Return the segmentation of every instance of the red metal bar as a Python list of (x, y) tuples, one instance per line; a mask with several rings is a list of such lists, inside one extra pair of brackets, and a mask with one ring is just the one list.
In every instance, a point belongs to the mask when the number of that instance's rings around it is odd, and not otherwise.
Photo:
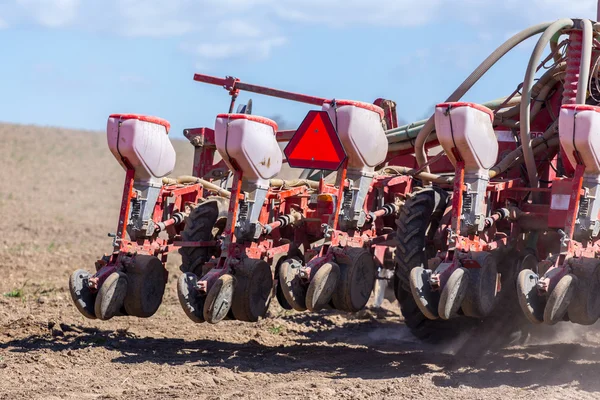
[[(364, 241), (369, 244), (367, 245), (375, 246), (381, 243), (382, 243), (395, 239), (396, 235), (395, 231), (394, 233), (385, 234), (374, 237)], [(383, 246), (387, 248), (389, 246)]]
[[(215, 164), (216, 143), (215, 143), (214, 130), (209, 128), (184, 129), (184, 135), (195, 148), (192, 175), (201, 178), (207, 178), (207, 174), (217, 169), (226, 168), (226, 164), (222, 160)], [(208, 177), (209, 181), (214, 177)]]
[(133, 196), (133, 187), (134, 183), (135, 169), (129, 168), (126, 172), (125, 182), (124, 187), (121, 206), (120, 210), (119, 221), (116, 234), (116, 238), (121, 240), (125, 239), (126, 231), (126, 227), (128, 220), (131, 200)]
[(221, 86), (223, 86), (233, 96), (237, 96), (237, 93), (242, 90), (268, 96), (281, 98), (294, 101), (321, 106), (324, 102), (329, 102), (330, 100), (323, 98), (312, 96), (256, 85), (241, 82), (239, 79), (231, 77), (226, 77), (225, 79), (202, 74), (194, 74), (194, 80), (200, 82)]
[(561, 246), (561, 254), (567, 252), (570, 247), (575, 229), (575, 224), (578, 212), (583, 180), (583, 175), (585, 170), (585, 166), (579, 163), (576, 167), (574, 177), (572, 181), (572, 188), (567, 217), (565, 229), (566, 238), (569, 240)]
[[(464, 161), (457, 161), (456, 172), (454, 182), (454, 186), (452, 204), (452, 219), (451, 226), (453, 232), (448, 236), (448, 240), (454, 241), (454, 247), (456, 247), (456, 242), (455, 244), (456, 237), (452, 238), (451, 235), (460, 235), (462, 207), (463, 205), (463, 199), (462, 195), (464, 186)], [(449, 245), (449, 250), (453, 250), (452, 249)], [(447, 253), (451, 255), (451, 252)]]
[(387, 129), (394, 129), (398, 127), (398, 123), (396, 109), (396, 103), (390, 100), (379, 98), (374, 101), (374, 104), (380, 107), (384, 110), (386, 125)]
[[(579, 71), (583, 46), (582, 42), (583, 38), (583, 33), (579, 30), (571, 30), (569, 36), (569, 44), (566, 51), (566, 66), (563, 86), (562, 105), (569, 104), (576, 104), (577, 90), (579, 79)], [(567, 173), (569, 174), (573, 173), (574, 168), (568, 158), (564, 149), (561, 144), (560, 149), (560, 156), (564, 167)]]
[(340, 172), (339, 187), (337, 195), (337, 200), (336, 209), (334, 213), (334, 218), (332, 226), (333, 229), (337, 229), (338, 225), (339, 214), (340, 212), (343, 199), (343, 195), (344, 193), (346, 176), (348, 164), (348, 158), (346, 158), (344, 162)]
[(295, 134), (296, 130), (281, 130), (283, 131), (278, 131), (276, 134), (276, 140), (279, 142), (286, 142), (290, 141), (294, 134)]
[(214, 241), (175, 241), (172, 245), (179, 247), (213, 247), (217, 245), (217, 241), (212, 240)]
[(235, 232), (235, 228), (237, 221), (237, 216), (241, 191), (243, 173), (239, 170), (234, 172), (231, 194), (230, 203), (229, 201), (228, 217), (224, 234), (228, 240), (228, 257), (233, 255), (234, 246), (233, 245), (236, 241)]

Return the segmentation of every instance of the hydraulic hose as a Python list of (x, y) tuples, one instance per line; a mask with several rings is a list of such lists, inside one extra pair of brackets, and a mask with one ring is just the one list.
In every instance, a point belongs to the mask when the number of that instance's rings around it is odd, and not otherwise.
[(552, 53), (554, 53), (553, 57), (555, 62), (559, 62), (561, 56), (557, 52), (559, 39), (562, 33), (561, 32), (557, 32), (550, 40), (550, 48)]
[[(415, 148), (414, 147), (413, 140), (412, 138), (410, 139), (393, 143), (388, 146), (388, 150), (389, 152), (406, 150)], [(433, 134), (430, 134), (425, 143), (426, 144), (430, 143), (437, 140), (437, 136), (434, 132)]]
[(306, 179), (283, 180), (281, 179), (270, 179), (270, 186), (281, 187), (285, 186), (290, 187), (307, 186), (312, 189), (318, 189), (319, 185), (319, 182)]
[[(535, 99), (531, 115), (532, 120), (538, 112), (543, 108), (545, 101), (552, 90), (565, 74), (566, 62), (561, 62), (545, 72), (535, 84), (531, 90), (531, 97)], [(520, 103), (515, 106), (503, 111), (496, 113), (496, 119), (500, 121), (518, 115), (520, 111)]]
[[(564, 75), (566, 63), (562, 62), (549, 70), (538, 80), (532, 89), (532, 94), (536, 101), (531, 112), (531, 118), (535, 117), (543, 108), (545, 102), (552, 91)], [(483, 104), (493, 110), (498, 110), (500, 106), (502, 111), (496, 112), (493, 124), (518, 129), (519, 122), (509, 119), (519, 114), (521, 96), (515, 96), (505, 103), (506, 97), (489, 102)], [(397, 128), (388, 132), (392, 133), (388, 134), (389, 146), (389, 151), (401, 151), (413, 148), (413, 141), (419, 131), (427, 120), (423, 120)], [(434, 131), (429, 135), (426, 144), (438, 139)]]
[(523, 83), (523, 90), (522, 99), (520, 107), (520, 134), (526, 168), (528, 175), (530, 187), (537, 188), (539, 184), (536, 167), (530, 135), (530, 112), (531, 92), (538, 64), (542, 54), (552, 37), (562, 30), (573, 26), (573, 21), (570, 19), (560, 19), (549, 26), (544, 32), (538, 41), (530, 58)]
[[(419, 121), (404, 125), (403, 126), (386, 131), (387, 138), (390, 144), (414, 139), (423, 126), (428, 121), (426, 120)], [(502, 109), (513, 106), (518, 106), (521, 98), (520, 96), (515, 96), (506, 103), (507, 97), (500, 98), (489, 102), (483, 103), (483, 105), (493, 110), (495, 110), (502, 106)]]
[[(557, 83), (564, 78), (566, 66), (566, 62), (561, 60), (541, 76), (535, 83), (531, 91), (532, 97), (536, 99), (531, 114), (531, 118), (534, 118), (537, 113), (543, 109), (544, 102), (551, 93)], [(497, 112), (494, 121), (494, 125), (498, 124), (513, 128), (518, 128), (519, 121), (511, 121), (510, 118), (519, 115), (520, 109), (521, 95), (516, 95), (512, 97), (504, 97), (481, 104)], [(421, 120), (386, 131), (386, 134), (392, 150), (400, 148), (404, 150), (410, 148), (404, 145), (400, 146), (396, 146), (396, 144), (413, 140), (428, 120)]]
[[(529, 38), (546, 30), (552, 23), (542, 23), (526, 29), (514, 35), (499, 47), (478, 66), (464, 82), (447, 98), (446, 102), (458, 101), (493, 65), (512, 49), (522, 42)], [(423, 166), (427, 161), (427, 157), (425, 151), (425, 145), (427, 138), (434, 129), (434, 117), (432, 115), (422, 128), (417, 137), (415, 145), (415, 155), (419, 166)], [(425, 167), (425, 171), (429, 172), (429, 168)]]
[(430, 173), (428, 172), (416, 172), (412, 169), (407, 167), (399, 166), (387, 166), (382, 168), (378, 173), (381, 174), (385, 174), (391, 172), (395, 174), (404, 175), (408, 175), (413, 176), (420, 179), (429, 181), (441, 184), (451, 184), (454, 178), (449, 176), (448, 177)]
[(221, 188), (221, 187), (203, 179), (192, 176), (180, 176), (175, 180), (171, 178), (163, 178), (163, 184), (188, 184), (199, 183), (206, 189), (215, 192), (219, 195), (230, 199), (231, 193), (225, 189)]
[[(393, 165), (395, 166), (387, 166), (378, 171), (379, 174), (386, 174), (390, 173), (402, 175), (410, 175), (425, 181), (441, 184), (451, 184), (455, 177), (440, 175), (422, 171), (416, 172), (411, 168)], [(511, 168), (521, 165), (524, 161), (522, 156), (523, 151), (521, 146), (507, 155), (502, 161), (492, 168), (489, 172), (489, 178), (491, 179), (503, 173)], [(536, 155), (544, 151), (558, 146), (560, 140), (556, 135), (557, 120), (555, 121), (542, 137), (534, 139), (533, 144), (533, 153)]]
[[(523, 147), (521, 146), (507, 155), (489, 171), (489, 175), (490, 179), (504, 172), (512, 166), (515, 161), (520, 160), (519, 164), (521, 164), (523, 159)], [(535, 138), (532, 142), (533, 151), (535, 155), (544, 148), (539, 146), (544, 141), (549, 148), (558, 142), (550, 140), (557, 134), (558, 120), (556, 120), (544, 133), (541, 137)]]

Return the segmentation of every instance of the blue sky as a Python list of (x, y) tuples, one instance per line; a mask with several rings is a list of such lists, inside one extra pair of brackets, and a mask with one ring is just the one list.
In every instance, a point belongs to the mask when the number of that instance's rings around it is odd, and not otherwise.
[[(117, 112), (152, 114), (168, 119), (172, 125), (172, 134), (180, 136), (183, 128), (214, 125), (215, 114), (227, 111), (229, 99), (224, 89), (192, 81), (194, 71), (217, 76), (233, 75), (247, 82), (330, 98), (345, 98), (371, 102), (379, 96), (397, 101), (399, 116), (408, 121), (420, 119), (438, 102), (443, 101), (486, 56), (511, 35), (531, 25), (564, 17), (596, 18), (596, 0), (291, 0), (0, 0), (0, 88), (3, 98), (0, 109), (0, 121), (99, 130), (104, 129), (107, 115)], [(466, 96), (467, 100), (481, 102), (510, 94), (523, 77), (534, 40), (520, 46), (496, 67)], [(255, 114), (281, 117), (292, 125), (299, 124), (310, 107), (257, 95), (241, 94), (240, 100), (253, 99)]]

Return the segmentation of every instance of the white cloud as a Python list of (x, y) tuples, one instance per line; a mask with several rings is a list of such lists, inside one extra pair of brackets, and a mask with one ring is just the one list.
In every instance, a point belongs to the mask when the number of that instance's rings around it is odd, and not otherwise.
[(378, 25), (411, 27), (425, 24), (433, 20), (438, 14), (439, 10), (443, 5), (442, 0), (422, 0), (418, 1), (408, 0), (380, 0), (376, 1), (356, 0), (304, 0), (300, 1), (290, 0), (274, 1), (272, 5), (281, 19), (314, 24), (325, 24), (330, 26), (341, 27), (349, 26), (353, 24), (360, 25)]
[(217, 60), (244, 58), (255, 60), (260, 60), (269, 58), (274, 48), (284, 45), (288, 41), (283, 37), (273, 37), (252, 41), (243, 40), (232, 42), (216, 42), (204, 43), (194, 46), (185, 46), (185, 48), (193, 52), (204, 59)]
[(65, 26), (73, 22), (77, 16), (80, 4), (79, 0), (16, 0), (16, 5), (21, 8), (33, 18), (36, 22), (45, 27), (53, 28), (57, 28)]
[[(198, 62), (203, 64), (210, 60), (223, 60), (237, 58), (259, 60), (268, 58), (279, 48), (289, 42), (290, 26), (347, 28), (362, 27), (393, 27), (410, 28), (452, 21), (478, 27), (472, 38), (454, 38), (452, 42), (492, 42), (502, 33), (524, 28), (528, 25), (565, 16), (595, 18), (596, 0), (503, 0), (490, 5), (490, 1), (472, 0), (272, 0), (98, 0), (94, 1), (68, 0), (4, 0), (0, 6), (0, 28), (31, 23), (54, 29), (65, 28), (103, 32), (130, 37), (176, 37), (181, 39), (183, 48), (199, 57)], [(399, 42), (408, 38), (398, 38)]]
[(230, 20), (219, 22), (217, 28), (218, 29), (224, 32), (228, 32), (232, 35), (241, 37), (254, 38), (261, 37), (262, 31), (257, 25), (241, 19), (234, 19)]
[(546, 20), (552, 20), (560, 18), (585, 18), (596, 19), (597, 0), (532, 0), (525, 2), (522, 0), (506, 0), (503, 5), (508, 9), (514, 10), (530, 22), (542, 22)]
[(194, 24), (192, 16), (187, 13), (186, 6), (187, 1), (175, 0), (169, 1), (147, 0), (122, 0), (114, 4), (116, 20), (120, 22), (115, 27), (118, 31), (127, 36), (159, 37), (172, 36), (181, 36), (195, 31), (203, 24)]

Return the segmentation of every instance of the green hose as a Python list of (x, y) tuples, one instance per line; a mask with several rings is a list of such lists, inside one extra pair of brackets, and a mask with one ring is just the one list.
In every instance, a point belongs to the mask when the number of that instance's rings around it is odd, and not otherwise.
[[(395, 143), (413, 139), (415, 138), (427, 120), (419, 121), (404, 125), (403, 126), (386, 131), (387, 138), (389, 143)], [(501, 106), (511, 106), (520, 103), (520, 96), (514, 96), (508, 103), (504, 104), (507, 98), (505, 97), (484, 103), (483, 105), (493, 110)]]

